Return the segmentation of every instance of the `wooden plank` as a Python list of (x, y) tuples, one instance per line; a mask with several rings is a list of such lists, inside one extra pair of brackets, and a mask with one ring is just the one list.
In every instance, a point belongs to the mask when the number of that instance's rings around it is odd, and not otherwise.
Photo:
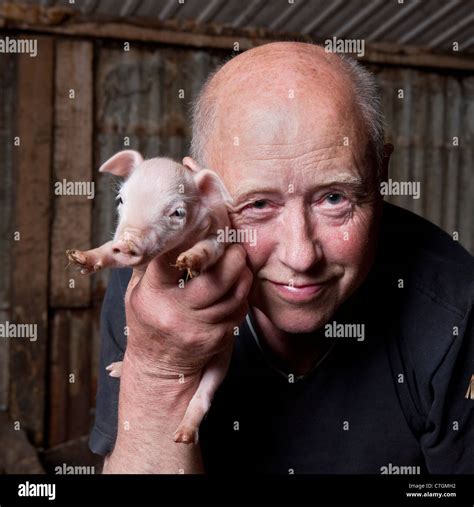
[[(461, 85), (457, 78), (447, 76), (446, 81), (445, 95), (446, 97), (445, 109), (446, 163), (444, 167), (444, 181), (441, 182), (443, 189), (443, 204), (442, 208), (443, 220), (443, 229), (451, 235), (458, 230), (458, 216), (460, 200), (459, 195), (460, 165), (461, 152), (464, 147), (463, 133), (460, 128), (461, 126), (461, 104), (462, 96)], [(458, 146), (453, 144), (453, 137), (458, 137)]]
[(413, 162), (411, 176), (411, 181), (420, 182), (420, 199), (414, 199), (412, 210), (419, 215), (423, 215), (423, 204), (427, 198), (425, 194), (426, 190), (426, 168), (427, 153), (430, 149), (426, 142), (425, 133), (428, 128), (427, 123), (429, 107), (429, 97), (426, 91), (426, 81), (431, 76), (418, 72), (414, 74), (413, 93), (413, 133), (414, 137), (413, 152)]
[(92, 337), (91, 314), (91, 310), (74, 310), (68, 311), (69, 323), (69, 360), (68, 383), (68, 440), (75, 439), (88, 433), (90, 429), (91, 418), (90, 413), (91, 351), (93, 342)]
[(48, 289), (49, 240), (51, 173), (53, 71), (54, 42), (52, 38), (38, 37), (38, 53), (35, 58), (25, 55), (18, 55), (17, 133), (21, 144), (16, 149), (15, 218), (15, 230), (19, 235), (18, 241), (13, 241), (12, 304), (12, 321), (37, 325), (37, 341), (31, 341), (27, 338), (15, 338), (10, 340), (10, 370), (15, 380), (9, 384), (9, 409), (12, 419), (20, 421), (22, 428), (28, 431), (35, 444), (42, 445), (44, 435), (45, 387), (46, 374), (48, 317), (47, 299)]
[[(9, 340), (0, 337), (0, 411), (6, 411), (8, 407), (9, 374)], [(0, 310), (0, 322), (10, 321), (10, 312), (6, 311)]]
[(443, 215), (442, 205), (443, 201), (443, 174), (446, 162), (446, 145), (444, 113), (446, 97), (445, 96), (445, 76), (433, 75), (427, 83), (427, 91), (430, 95), (430, 101), (431, 105), (430, 114), (430, 123), (428, 126), (427, 137), (430, 141), (432, 148), (429, 154), (428, 162), (425, 168), (427, 175), (424, 186), (426, 199), (424, 216), (429, 220), (442, 227)]
[[(0, 176), (0, 315), (1, 323), (10, 319), (10, 300), (12, 261), (12, 249), (14, 202), (13, 198), (14, 178), (13, 156), (15, 129), (15, 110), (14, 106), (16, 94), (16, 56), (9, 54), (0, 54), (0, 88), (3, 100), (0, 101), (0, 163), (1, 167)], [(9, 341), (5, 339), (0, 339), (0, 410), (6, 410), (8, 403), (9, 354)]]
[(91, 311), (92, 339), (90, 354), (91, 368), (90, 393), (91, 407), (91, 412), (95, 411), (95, 402), (98, 384), (98, 380), (100, 364), (100, 345), (101, 341), (100, 324), (101, 305), (95, 305)]
[[(92, 180), (93, 78), (92, 62), (93, 58), (93, 45), (89, 42), (67, 40), (56, 42), (55, 103), (54, 194), (54, 218), (52, 226), (50, 303), (52, 307), (82, 307), (90, 305), (91, 277), (82, 276), (73, 268), (65, 269), (67, 262), (65, 251), (72, 248), (87, 249), (91, 247), (91, 228), (92, 204), (95, 191)], [(84, 185), (75, 191), (75, 195), (57, 195), (56, 191), (65, 191), (67, 186), (78, 182)]]
[(67, 425), (68, 384), (69, 362), (68, 352), (69, 346), (69, 322), (68, 315), (66, 310), (56, 310), (52, 320), (52, 329), (50, 353), (49, 389), (48, 406), (48, 447), (54, 446), (67, 441)]
[(0, 473), (15, 474), (44, 474), (45, 472), (39, 460), (35, 449), (28, 440), (24, 431), (16, 429), (14, 424), (5, 413), (0, 413), (0, 449), (2, 449), (2, 453), (0, 453)]
[(51, 365), (49, 381), (50, 390), (49, 405), (49, 426), (48, 447), (52, 447), (87, 434), (90, 430), (91, 418), (91, 362), (93, 343), (91, 322), (93, 313), (92, 309), (88, 310), (77, 309), (73, 310), (56, 309), (53, 320), (53, 333), (51, 345)]

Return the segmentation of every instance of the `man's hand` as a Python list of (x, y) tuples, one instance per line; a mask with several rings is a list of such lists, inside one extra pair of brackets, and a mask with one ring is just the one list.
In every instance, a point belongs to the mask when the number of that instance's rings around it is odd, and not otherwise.
[(117, 441), (113, 453), (105, 460), (104, 473), (197, 473), (203, 471), (199, 447), (174, 443), (173, 436), (199, 383), (202, 370), (213, 356), (227, 347), (233, 338), (233, 329), (240, 324), (248, 310), (246, 299), (252, 283), (252, 274), (245, 261), (245, 249), (239, 245), (231, 245), (217, 264), (208, 271), (182, 285), (178, 283), (180, 277), (171, 266), (170, 258), (163, 256), (152, 261), (144, 273), (134, 272), (126, 294), (125, 303), (129, 335), (122, 373), (119, 406), (119, 417)]

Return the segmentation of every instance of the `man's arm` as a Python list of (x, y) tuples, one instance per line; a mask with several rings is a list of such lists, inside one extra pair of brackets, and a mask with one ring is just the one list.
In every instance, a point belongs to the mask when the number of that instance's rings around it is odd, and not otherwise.
[(175, 380), (155, 378), (143, 370), (140, 359), (127, 352), (124, 358), (121, 383), (117, 440), (113, 453), (105, 459), (103, 473), (204, 473), (199, 446), (174, 443), (173, 436), (199, 383), (199, 376), (187, 377), (182, 385)]
[(173, 436), (199, 383), (203, 369), (213, 356), (224, 349), (233, 338), (232, 329), (243, 320), (248, 309), (246, 299), (252, 283), (252, 275), (245, 262), (245, 250), (239, 245), (230, 245), (222, 259), (212, 268), (181, 288), (178, 283), (179, 276), (169, 267), (170, 259), (154, 259), (142, 276), (135, 272), (128, 286), (125, 302), (128, 331), (128, 342), (123, 364), (120, 386), (117, 440), (113, 451), (105, 460), (103, 473), (203, 473), (204, 469), (199, 446), (174, 443)]

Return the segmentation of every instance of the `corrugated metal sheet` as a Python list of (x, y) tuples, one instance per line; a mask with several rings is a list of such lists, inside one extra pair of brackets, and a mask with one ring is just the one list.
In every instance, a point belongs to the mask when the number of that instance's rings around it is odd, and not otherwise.
[[(452, 42), (459, 42), (461, 52), (474, 53), (474, 0), (468, 0), (309, 0), (227, 0), (128, 0), (76, 0), (72, 6), (90, 16), (101, 14), (123, 17), (143, 17), (162, 20), (194, 20), (200, 23), (211, 23), (231, 26), (235, 28), (265, 28), (273, 31), (309, 35), (317, 40), (331, 37), (363, 39), (367, 42), (388, 42), (452, 52)], [(68, 0), (41, 0), (42, 5), (62, 5), (72, 7)], [(35, 4), (40, 0), (29, 0)]]
[[(370, 67), (376, 74), (380, 83), (387, 128), (387, 139), (395, 145), (389, 176), (394, 180), (420, 182), (420, 199), (414, 199), (409, 196), (391, 196), (388, 200), (425, 217), (451, 234), (458, 232), (460, 243), (474, 253), (474, 76), (458, 77), (410, 69), (382, 68)], [(403, 90), (403, 98), (399, 98), (399, 90)]]

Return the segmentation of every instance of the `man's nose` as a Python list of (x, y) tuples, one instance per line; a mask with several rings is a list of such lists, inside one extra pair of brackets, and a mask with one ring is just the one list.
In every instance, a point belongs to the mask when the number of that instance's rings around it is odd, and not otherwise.
[(289, 206), (285, 211), (282, 222), (283, 228), (279, 241), (278, 251), (280, 261), (290, 268), (295, 272), (306, 272), (316, 264), (322, 257), (321, 245), (314, 239), (314, 226), (307, 210), (306, 211), (303, 204)]

